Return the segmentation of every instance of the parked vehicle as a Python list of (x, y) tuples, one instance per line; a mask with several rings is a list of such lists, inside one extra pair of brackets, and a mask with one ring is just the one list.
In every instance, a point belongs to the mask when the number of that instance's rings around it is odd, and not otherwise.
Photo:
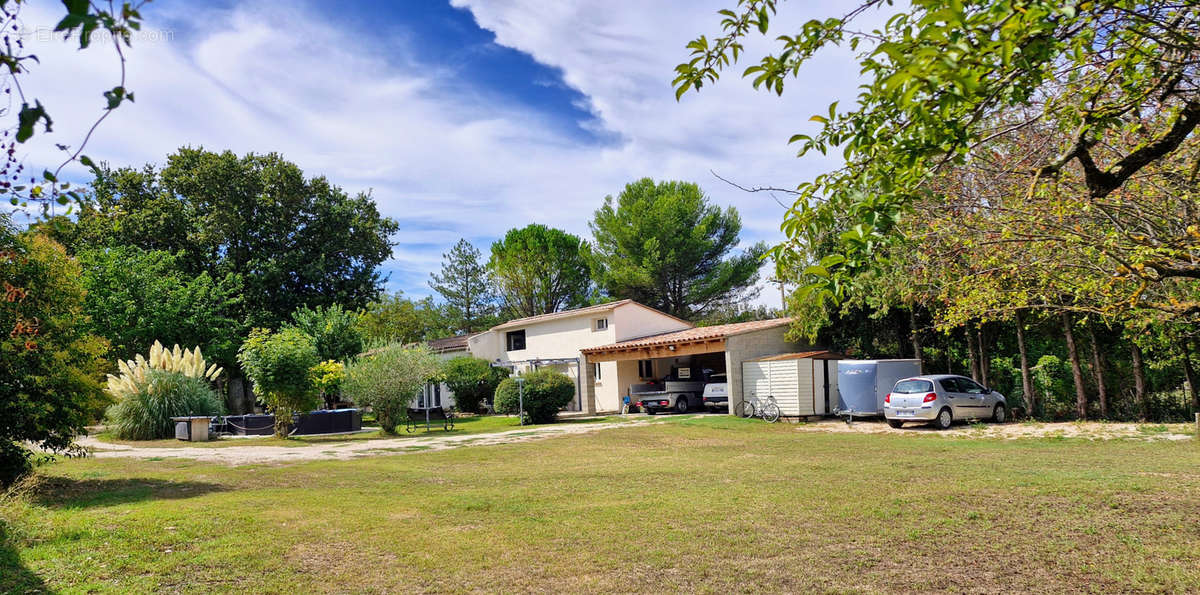
[(1002, 424), (1007, 418), (1007, 402), (1003, 395), (979, 384), (969, 378), (953, 375), (926, 375), (899, 380), (884, 400), (884, 416), (891, 427), (898, 428), (908, 421), (931, 422), (940, 429), (948, 429), (955, 420), (988, 419)]
[(706, 369), (696, 371), (688, 367), (675, 367), (669, 375), (658, 381), (633, 385), (630, 390), (631, 397), (647, 414), (654, 415), (659, 412), (672, 410), (678, 413), (685, 413), (695, 408), (701, 407), (701, 396), (714, 370)]
[(704, 387), (702, 395), (702, 403), (705, 408), (710, 411), (715, 411), (728, 412), (728, 389), (727, 378), (725, 373), (710, 374), (709, 381)]
[(914, 359), (894, 359), (890, 360), (840, 360), (837, 364), (837, 386), (838, 402), (834, 414), (844, 417), (848, 423), (855, 417), (876, 417), (884, 414), (884, 397), (899, 380), (921, 375), (920, 362)]

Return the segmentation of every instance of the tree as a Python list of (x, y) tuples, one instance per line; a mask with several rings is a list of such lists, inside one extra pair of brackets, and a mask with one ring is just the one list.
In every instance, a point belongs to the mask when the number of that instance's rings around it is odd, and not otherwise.
[(182, 271), (176, 255), (160, 250), (146, 251), (133, 246), (82, 250), (76, 256), (82, 270), (82, 283), (86, 291), (85, 312), (88, 317), (86, 327), (91, 333), (107, 338), (111, 346), (110, 356), (118, 360), (130, 360), (138, 353), (145, 352), (156, 340), (166, 344), (187, 344), (200, 346), (205, 354), (225, 367), (232, 367), (245, 329), (238, 317), (241, 306), (241, 277), (232, 273), (215, 280), (207, 271), (194, 275)]
[(444, 382), (454, 394), (455, 404), (458, 410), (464, 412), (479, 412), (481, 404), (492, 397), (498, 384), (510, 375), (506, 369), (494, 367), (486, 360), (469, 356), (459, 356), (446, 361), (443, 366)]
[(286, 438), (289, 434), (293, 414), (306, 412), (319, 406), (320, 402), (313, 378), (312, 371), (320, 362), (313, 339), (295, 327), (288, 327), (276, 332), (261, 328), (253, 329), (239, 351), (238, 358), (246, 374), (275, 417), (275, 437)]
[(103, 396), (101, 380), (106, 363), (103, 358), (107, 346), (104, 340), (86, 332), (84, 306), (84, 290), (78, 265), (68, 257), (62, 246), (40, 234), (17, 235), (4, 217), (0, 217), (0, 278), (4, 292), (0, 297), (0, 328), (12, 330), (0, 334), (0, 486), (7, 486), (29, 471), (33, 454), (23, 445), (27, 442), (47, 451), (73, 454), (78, 452), (73, 443), (75, 437), (85, 432), (85, 426), (107, 403)]
[(496, 297), (485, 264), (481, 262), (481, 253), (465, 239), (461, 239), (449, 252), (443, 255), (443, 265), (440, 273), (431, 273), (430, 286), (441, 295), (445, 302), (445, 313), (454, 331), (461, 333), (470, 333), (490, 327), (495, 321), (494, 313)]
[(7, 194), (11, 205), (25, 207), (31, 202), (42, 204), (43, 214), (48, 214), (54, 204), (66, 205), (73, 201), (85, 200), (85, 196), (59, 177), (65, 167), (77, 162), (94, 170), (95, 166), (91, 159), (82, 153), (92, 134), (111, 113), (126, 101), (134, 102), (134, 93), (126, 87), (126, 60), (123, 48), (130, 48), (133, 32), (140, 29), (142, 17), (139, 11), (145, 2), (124, 2), (119, 11), (114, 9), (114, 4), (82, 1), (63, 1), (65, 13), (52, 29), (67, 41), (77, 34), (79, 50), (86, 50), (99, 32), (101, 39), (111, 44), (119, 71), (118, 84), (103, 93), (104, 109), (77, 144), (55, 143), (63, 153), (63, 160), (52, 170), (46, 169), (39, 175), (31, 176), (26, 170), (23, 156), (17, 154), (17, 147), (33, 139), (40, 124), (44, 136), (52, 133), (53, 120), (46, 107), (36, 97), (28, 96), (18, 80), (28, 74), (32, 64), (41, 64), (40, 57), (29, 53), (20, 32), (26, 25), (20, 13), (25, 2), (2, 0), (0, 4), (0, 31), (5, 31), (4, 43), (0, 45), (0, 60), (6, 73), (0, 86), (6, 97), (20, 99), (20, 109), (13, 109), (14, 101), (0, 113), (0, 118), (9, 118), (3, 128), (15, 133), (0, 140), (0, 151), (6, 156), (0, 167), (0, 194)]
[(507, 314), (513, 317), (528, 317), (581, 306), (587, 303), (591, 284), (588, 274), (588, 267), (582, 252), (583, 242), (576, 236), (537, 223), (522, 228), (509, 230), (504, 238), (492, 244), (488, 268), (495, 279)]
[(319, 357), (323, 361), (329, 360), (343, 362), (363, 351), (365, 342), (359, 321), (360, 317), (358, 313), (345, 310), (338, 303), (328, 307), (318, 306), (314, 308), (302, 307), (292, 313), (292, 322), (287, 326), (293, 326), (312, 338)]
[(344, 394), (357, 405), (372, 408), (384, 433), (394, 434), (398, 424), (406, 418), (407, 410), (422, 387), (439, 373), (441, 362), (439, 357), (423, 345), (408, 347), (398, 344), (393, 344), (372, 351), (356, 359), (347, 367), (343, 387)]
[(703, 317), (720, 308), (743, 302), (754, 296), (760, 260), (766, 249), (765, 244), (757, 244), (738, 254), (731, 254), (738, 243), (741, 221), (735, 208), (730, 207), (723, 211), (711, 203), (696, 184), (676, 181), (656, 182), (648, 177), (626, 185), (615, 200), (608, 196), (590, 224), (594, 239), (590, 254), (591, 273), (597, 284), (611, 297), (632, 299), (684, 319)]
[(392, 343), (407, 344), (441, 338), (451, 334), (451, 329), (443, 311), (429, 297), (416, 301), (406, 298), (400, 290), (368, 304), (360, 317), (359, 324), (368, 345), (380, 346)]
[(74, 236), (80, 248), (125, 245), (164, 250), (179, 254), (179, 262), (186, 272), (197, 275), (206, 271), (216, 279), (232, 273), (244, 277), (243, 314), (248, 325), (276, 328), (298, 307), (339, 304), (354, 311), (376, 297), (383, 281), (376, 267), (392, 255), (390, 236), (398, 229), (395, 221), (381, 216), (368, 193), (351, 197), (323, 177), (307, 178), (297, 166), (276, 154), (238, 156), (228, 151), (220, 153), (184, 147), (168, 157), (168, 165), (160, 171), (150, 165), (140, 170), (102, 168), (93, 182), (94, 202), (82, 208)]
[[(1165, 1), (1109, 0), (1069, 4), (1054, 0), (958, 2), (950, 0), (922, 0), (900, 10), (878, 31), (855, 30), (854, 22), (866, 12), (892, 2), (868, 0), (841, 17), (807, 22), (798, 34), (778, 36), (779, 51), (767, 54), (743, 72), (757, 86), (782, 94), (785, 81), (823, 48), (845, 42), (857, 50), (866, 81), (854, 108), (840, 112), (836, 103), (824, 114), (812, 116), (822, 127), (816, 135), (794, 135), (802, 152), (841, 149), (847, 165), (799, 186), (797, 201), (782, 226), (789, 239), (773, 251), (781, 266), (809, 267), (815, 275), (807, 289), (839, 301), (853, 286), (857, 271), (874, 268), (898, 251), (890, 250), (903, 235), (896, 227), (913, 201), (926, 196), (930, 174), (961, 164), (984, 145), (1049, 119), (1061, 136), (1048, 147), (1051, 159), (1017, 163), (1030, 181), (1046, 181), (1074, 172), (1080, 177), (1087, 199), (1101, 200), (1124, 188), (1147, 167), (1171, 158), (1200, 123), (1200, 88), (1193, 58), (1200, 49), (1200, 6)], [(777, 0), (739, 0), (736, 10), (721, 11), (724, 34), (712, 40), (702, 36), (688, 44), (694, 58), (677, 66), (677, 95), (713, 82), (745, 54), (744, 39), (755, 31), (767, 33)], [(840, 213), (851, 220), (847, 230), (834, 238), (834, 248), (822, 262), (805, 262), (806, 235)], [(1167, 265), (1153, 272), (1164, 277), (1193, 278), (1199, 274), (1191, 267)], [(1019, 121), (997, 116), (1015, 109), (1024, 111)]]

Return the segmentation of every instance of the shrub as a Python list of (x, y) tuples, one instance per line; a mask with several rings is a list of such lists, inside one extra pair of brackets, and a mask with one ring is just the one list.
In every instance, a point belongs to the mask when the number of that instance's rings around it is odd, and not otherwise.
[(118, 400), (140, 390), (139, 385), (145, 383), (147, 373), (152, 370), (159, 370), (179, 373), (189, 377), (204, 380), (215, 380), (224, 370), (215, 364), (207, 365), (199, 347), (189, 350), (184, 350), (177, 344), (170, 350), (165, 349), (157, 339), (149, 350), (149, 359), (143, 358), (141, 354), (137, 354), (134, 360), (118, 362), (120, 376), (107, 375), (107, 391)]
[(341, 386), (345, 378), (345, 366), (342, 362), (331, 360), (326, 360), (319, 363), (310, 370), (314, 387), (319, 392), (327, 407), (332, 406), (341, 392)]
[(1053, 355), (1045, 355), (1038, 359), (1037, 365), (1032, 368), (1035, 388), (1040, 394), (1038, 404), (1042, 411), (1042, 416), (1054, 419), (1064, 419), (1074, 415), (1075, 407), (1075, 397), (1072, 372), (1068, 363)]
[(74, 438), (82, 432), (96, 409), (103, 410), (107, 396), (103, 390), (104, 358), (108, 343), (86, 332), (84, 305), (85, 294), (78, 265), (68, 256), (62, 246), (41, 234), (16, 234), (5, 216), (0, 214), (0, 308), (0, 469), (0, 488), (29, 470), (29, 460), (34, 454), (23, 445), (28, 443), (47, 451), (72, 453)]
[[(525, 379), (523, 390), (523, 404), (527, 420), (531, 423), (550, 423), (554, 421), (559, 410), (569, 404), (575, 396), (575, 383), (565, 374), (552, 370), (537, 370), (520, 375)], [(519, 410), (519, 389), (515, 378), (508, 378), (501, 382), (496, 390), (494, 403), (497, 413), (516, 414)]]
[(393, 344), (362, 355), (347, 366), (343, 389), (344, 394), (358, 405), (372, 407), (384, 433), (395, 433), (396, 426), (405, 419), (409, 407), (422, 387), (439, 373), (441, 360), (425, 346), (405, 347), (399, 344)]
[(482, 402), (492, 396), (500, 382), (509, 376), (506, 369), (493, 367), (487, 360), (466, 356), (459, 356), (446, 361), (443, 368), (444, 382), (454, 394), (456, 409), (465, 412), (478, 412)]
[(327, 308), (319, 306), (313, 310), (304, 306), (292, 313), (292, 325), (312, 338), (320, 360), (344, 361), (363, 352), (364, 336), (359, 324), (360, 314), (345, 310), (337, 303)]
[(132, 390), (123, 393), (119, 401), (109, 409), (108, 416), (110, 425), (118, 438), (128, 440), (149, 440), (173, 437), (174, 423), (170, 417), (203, 415), (208, 416), (224, 414), (222, 400), (203, 378), (193, 377), (180, 372), (149, 369), (142, 378), (132, 384)]
[(309, 411), (319, 406), (320, 400), (314, 386), (311, 371), (320, 361), (312, 338), (295, 327), (287, 327), (276, 333), (260, 328), (254, 329), (239, 351), (238, 359), (256, 390), (275, 416), (275, 436), (286, 437), (289, 433), (293, 413)]

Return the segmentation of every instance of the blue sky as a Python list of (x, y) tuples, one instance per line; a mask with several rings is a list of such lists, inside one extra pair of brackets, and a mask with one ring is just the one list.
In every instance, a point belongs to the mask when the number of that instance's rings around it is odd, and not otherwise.
[[(121, 108), (93, 139), (87, 153), (115, 165), (157, 163), (181, 144), (246, 152), (279, 151), (312, 175), (324, 175), (349, 192), (370, 191), (384, 213), (402, 223), (393, 257), (385, 264), (389, 288), (418, 298), (430, 294), (427, 277), (453, 243), (464, 236), (483, 251), (507, 229), (537, 221), (588, 237), (587, 223), (604, 198), (640, 176), (696, 181), (717, 204), (736, 206), (744, 219), (743, 242), (778, 241), (783, 209), (771, 195), (743, 193), (714, 178), (712, 171), (746, 185), (790, 187), (838, 164), (818, 156), (797, 160), (785, 141), (794, 133), (814, 130), (808, 116), (826, 111), (829, 102), (853, 98), (857, 70), (849, 52), (830, 52), (808, 68), (781, 98), (757, 92), (736, 76), (676, 102), (670, 84), (673, 66), (687, 57), (684, 44), (699, 33), (718, 33), (716, 10), (733, 1), (429, 0), (406, 2), (194, 2), (158, 0), (143, 10), (148, 26), (129, 54), (128, 87), (136, 92), (138, 102)], [(114, 57), (102, 47), (79, 54), (59, 41), (33, 40), (46, 70), (33, 72), (28, 85), (52, 109), (57, 131), (26, 157), (31, 164), (49, 161), (52, 142), (72, 143), (71, 133), (83, 130), (101, 105), (90, 91), (111, 87), (116, 73)], [(827, 12), (796, 2), (774, 20), (779, 32)], [(26, 8), (27, 28), (52, 21), (52, 2)], [(778, 304), (778, 292), (767, 290), (760, 303)], [(755, 38), (750, 49), (766, 47), (769, 38)]]

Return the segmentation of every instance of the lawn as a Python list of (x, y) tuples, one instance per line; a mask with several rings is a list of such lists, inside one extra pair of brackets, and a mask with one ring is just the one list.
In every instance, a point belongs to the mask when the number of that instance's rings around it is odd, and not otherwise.
[(839, 591), (1200, 591), (1200, 441), (953, 438), (930, 433), (874, 434), (803, 432), (792, 426), (714, 416), (685, 418), (531, 442), (339, 461), (232, 468), (184, 461), (72, 460), (44, 467), (36, 484), (0, 508), (8, 528), (0, 555), (0, 590), (259, 591)]
[[(409, 437), (426, 437), (483, 434), (546, 427), (538, 424), (521, 426), (516, 416), (489, 415), (470, 415), (455, 418), (455, 429), (447, 431), (436, 421), (431, 422), (431, 428), (427, 430), (423, 424), (413, 433), (406, 432), (401, 424), (397, 434), (387, 435), (380, 431), (310, 436), (297, 436), (286, 439), (279, 439), (272, 436), (262, 436), (223, 438), (206, 442), (187, 442), (172, 438), (160, 440), (130, 441), (117, 439), (111, 432), (101, 432), (95, 435), (97, 440), (104, 443), (144, 447), (212, 447), (217, 448), (235, 446), (281, 446), (302, 447), (355, 441)], [(570, 418), (556, 422), (562, 424), (610, 423), (626, 420), (619, 416)]]

